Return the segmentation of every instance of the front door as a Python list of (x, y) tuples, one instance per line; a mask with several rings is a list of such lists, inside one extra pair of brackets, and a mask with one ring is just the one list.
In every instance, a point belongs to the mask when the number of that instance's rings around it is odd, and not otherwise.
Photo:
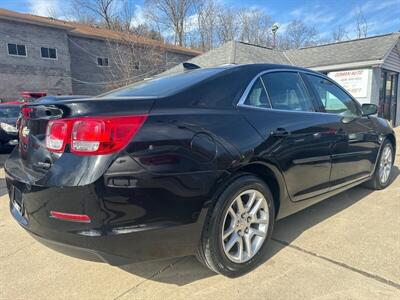
[(336, 116), (327, 116), (323, 113), (315, 112), (314, 100), (307, 90), (300, 75), (296, 72), (269, 72), (256, 80), (243, 105), (239, 106), (240, 111), (246, 118), (259, 132), (264, 138), (264, 143), (255, 149), (257, 155), (267, 160), (274, 160), (279, 166), (283, 173), (288, 191), (293, 201), (303, 200), (325, 192), (329, 189), (329, 183), (331, 164), (331, 150), (337, 139), (336, 133), (339, 129)]
[(396, 121), (397, 101), (397, 96), (398, 90), (397, 92), (398, 82), (398, 73), (392, 72), (386, 70), (382, 70), (381, 77), (381, 85), (379, 99), (379, 110), (378, 115), (381, 117), (391, 121), (394, 126)]
[(375, 131), (370, 118), (361, 116), (361, 110), (358, 103), (347, 93), (340, 87), (332, 81), (315, 75), (308, 74), (306, 77), (313, 88), (320, 101), (327, 115), (336, 115), (341, 129), (338, 135), (338, 140), (332, 150), (332, 168), (330, 178), (332, 189), (369, 176), (373, 170), (379, 148), (378, 135)]

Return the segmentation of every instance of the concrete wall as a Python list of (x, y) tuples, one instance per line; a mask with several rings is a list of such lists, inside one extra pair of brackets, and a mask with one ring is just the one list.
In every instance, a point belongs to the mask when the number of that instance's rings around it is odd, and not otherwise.
[(165, 70), (166, 70), (173, 67), (194, 57), (193, 55), (189, 55), (182, 53), (180, 53), (168, 51), (166, 52), (165, 53), (165, 64), (166, 62)]
[[(161, 72), (191, 58), (192, 56), (174, 52), (166, 51), (160, 48), (135, 46), (130, 45), (126, 47), (120, 44), (116, 44), (106, 40), (93, 39), (79, 36), (69, 36), (69, 45), (71, 56), (72, 87), (75, 94), (88, 95), (97, 95), (113, 88), (133, 82), (147, 76), (151, 76)], [(99, 66), (97, 62), (97, 57), (107, 57), (109, 62), (109, 67)], [(139, 62), (139, 69), (126, 68), (125, 64), (134, 59)], [(125, 52), (127, 59), (122, 58)], [(132, 50), (135, 51), (132, 55)]]
[[(10, 100), (20, 98), (20, 91), (33, 91), (31, 92), (43, 91), (52, 94), (68, 94), (72, 92), (72, 88), (70, 76), (70, 58), (66, 32), (65, 30), (25, 24), (10, 21), (0, 20), (0, 99)], [(24, 44), (26, 47), (27, 57), (8, 55), (7, 43)], [(41, 58), (40, 47), (49, 47), (57, 49), (57, 59), (53, 60)]]
[[(70, 36), (68, 41), (71, 57), (72, 88), (73, 88), (74, 94), (83, 95), (97, 95), (107, 90), (107, 82), (110, 78), (111, 74), (115, 71), (115, 66), (112, 61), (111, 56), (110, 49), (105, 41), (86, 38), (82, 37)], [(109, 67), (104, 67), (97, 65), (97, 57), (107, 57), (109, 60)]]

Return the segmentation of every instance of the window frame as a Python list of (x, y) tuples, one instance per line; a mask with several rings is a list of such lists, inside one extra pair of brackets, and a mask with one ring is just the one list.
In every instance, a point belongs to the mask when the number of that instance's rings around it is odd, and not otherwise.
[[(264, 82), (261, 76), (259, 76), (254, 82), (249, 90), (248, 94), (247, 95), (243, 104), (244, 105), (246, 106), (259, 108), (272, 109), (272, 104), (269, 96)], [(259, 79), (261, 83), (261, 84), (265, 94), (266, 94), (267, 99), (269, 106), (270, 107), (264, 107), (247, 104), (246, 103), (247, 100), (254, 88), (258, 81)]]
[[(10, 56), (14, 57), (27, 58), (28, 56), (28, 47), (24, 44), (20, 44), (12, 42), (6, 42), (7, 54)], [(9, 51), (9, 47), (8, 49), (9, 44), (13, 44), (16, 45), (17, 49), (17, 54), (10, 54)], [(25, 48), (25, 55), (19, 55), (18, 52), (18, 45), (26, 47)]]
[[(308, 83), (306, 83), (301, 73), (307, 73), (314, 74), (314, 73), (301, 70), (291, 69), (287, 69), (283, 68), (281, 69), (272, 69), (263, 71), (259, 73), (251, 80), (238, 102), (236, 106), (241, 107), (264, 110), (273, 110), (290, 112), (299, 113), (312, 113), (319, 112), (319, 108), (317, 104), (314, 92), (309, 89)], [(299, 111), (293, 110), (277, 109), (272, 107), (272, 103), (267, 89), (263, 80), (262, 76), (271, 73), (280, 73), (285, 72), (297, 73), (298, 76), (305, 91), (311, 102), (313, 110), (311, 111)], [(260, 78), (267, 96), (269, 102), (272, 108), (267, 108), (254, 106), (245, 104), (247, 98), (254, 85), (258, 79)]]
[[(109, 67), (110, 65), (110, 61), (108, 57), (103, 57), (97, 56), (96, 59), (96, 65), (99, 67)], [(101, 66), (99, 63), (99, 59), (103, 60), (102, 61), (103, 63), (106, 58), (107, 60), (107, 65), (102, 64)]]
[[(58, 52), (57, 48), (49, 47), (45, 46), (41, 46), (39, 50), (40, 54), (40, 56), (42, 59), (53, 60), (58, 60)], [(47, 53), (49, 53), (49, 57), (43, 57), (42, 54), (42, 48), (47, 48), (49, 52)], [(50, 49), (54, 49), (56, 53), (56, 58), (51, 58), (50, 55)]]
[(310, 72), (304, 72), (304, 79), (303, 79), (309, 86), (309, 88), (314, 95), (314, 97), (316, 100), (318, 104), (320, 111), (326, 114), (339, 115), (341, 114), (339, 114), (328, 112), (326, 111), (318, 93), (313, 85), (306, 75), (309, 75), (321, 78), (330, 82), (334, 85), (340, 90), (344, 92), (355, 105), (357, 109), (357, 116), (353, 116), (356, 117), (362, 117), (362, 113), (361, 104), (346, 90), (336, 82), (332, 79), (327, 76)]

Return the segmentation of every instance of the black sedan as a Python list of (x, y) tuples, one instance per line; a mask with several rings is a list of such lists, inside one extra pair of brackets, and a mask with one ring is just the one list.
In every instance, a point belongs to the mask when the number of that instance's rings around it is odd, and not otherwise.
[(20, 105), (15, 105), (1, 104), (0, 107), (0, 148), (9, 148), (13, 147), (18, 143), (18, 139), (17, 120), (20, 114)]
[(10, 194), (10, 210), (15, 219), (35, 238), (55, 249), (77, 257), (119, 265), (137, 261), (195, 254), (210, 269), (230, 277), (240, 276), (264, 261), (275, 221), (352, 187), (364, 183), (375, 189), (385, 188), (389, 183), (395, 152), (395, 135), (388, 121), (373, 116), (378, 108), (372, 104), (360, 105), (351, 95), (326, 76), (309, 70), (289, 66), (260, 64), (229, 66), (191, 70), (183, 73), (140, 82), (95, 98), (62, 100), (31, 103), (22, 108), (23, 117), (20, 127), (20, 143), (5, 164), (7, 186)]

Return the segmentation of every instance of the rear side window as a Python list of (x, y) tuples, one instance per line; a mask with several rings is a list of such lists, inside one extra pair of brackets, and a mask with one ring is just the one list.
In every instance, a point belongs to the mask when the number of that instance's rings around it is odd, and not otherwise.
[(271, 107), (263, 84), (261, 80), (261, 78), (258, 78), (252, 87), (246, 99), (244, 104), (251, 106), (259, 107), (264, 108), (269, 108)]
[(167, 96), (175, 92), (181, 91), (206, 79), (223, 71), (225, 69), (211, 68), (209, 69), (200, 69), (168, 76), (138, 82), (123, 88), (115, 90), (99, 96), (102, 97), (148, 97)]
[(314, 111), (314, 107), (305, 87), (299, 74), (294, 72), (274, 72), (263, 75), (262, 79), (265, 85), (271, 102), (272, 108), (277, 109), (299, 111)]
[(340, 88), (337, 85), (330, 81), (320, 77), (308, 74), (307, 73), (307, 77), (312, 85), (315, 89), (323, 106), (324, 106), (326, 112), (331, 113), (340, 114), (346, 116), (359, 116), (360, 114), (359, 110), (355, 102)]

